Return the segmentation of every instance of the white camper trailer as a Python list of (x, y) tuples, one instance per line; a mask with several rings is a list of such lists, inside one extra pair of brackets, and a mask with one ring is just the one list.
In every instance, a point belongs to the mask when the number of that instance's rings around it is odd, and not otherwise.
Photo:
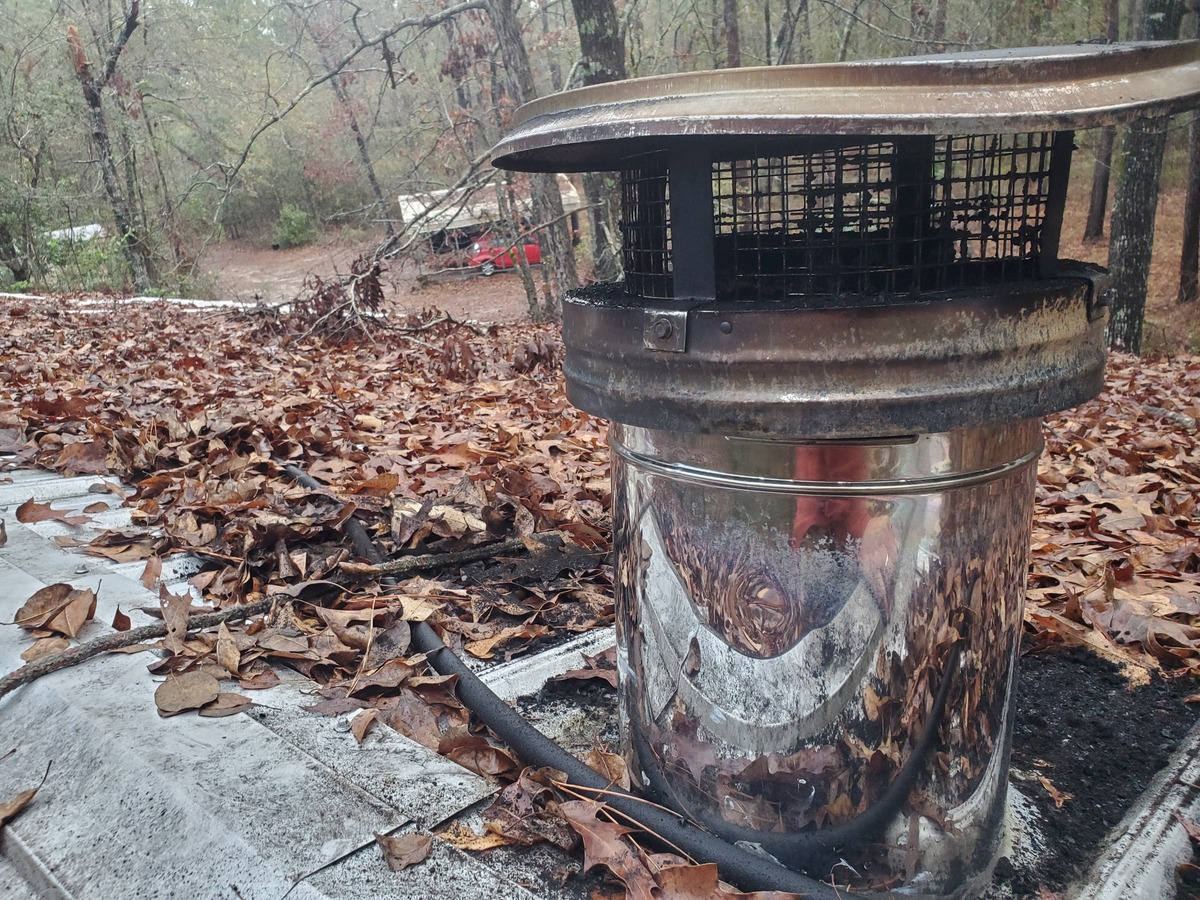
[[(434, 190), (398, 196), (398, 206), (404, 222), (413, 223), (419, 234), (428, 239), (430, 247), (435, 253), (447, 253), (470, 248), (473, 243), (495, 227), (501, 218), (494, 184), (469, 193), (464, 190)], [(582, 206), (578, 193), (568, 178), (560, 174), (558, 178), (564, 211), (571, 214), (572, 234), (578, 234), (577, 212)], [(512, 224), (527, 227), (532, 218), (527, 186), (520, 186), (514, 191), (522, 220)]]

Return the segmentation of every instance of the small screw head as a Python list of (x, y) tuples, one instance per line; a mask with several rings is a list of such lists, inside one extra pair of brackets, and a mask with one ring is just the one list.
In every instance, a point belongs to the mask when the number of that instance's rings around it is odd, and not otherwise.
[(81, 564), (76, 566), (74, 570), (74, 575), (84, 575), (88, 573), (88, 568), (85, 564)]
[(674, 331), (674, 327), (670, 320), (663, 318), (657, 318), (652, 322), (651, 329), (652, 333), (657, 340), (666, 340), (671, 337)]
[(722, 321), (719, 325), (720, 331), (724, 334), (730, 334), (733, 329), (732, 323), (728, 321)]

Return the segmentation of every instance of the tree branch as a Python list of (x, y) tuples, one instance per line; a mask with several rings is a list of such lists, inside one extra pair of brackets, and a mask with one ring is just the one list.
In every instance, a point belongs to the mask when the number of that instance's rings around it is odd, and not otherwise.
[(352, 575), (363, 575), (398, 574), (434, 568), (446, 567), (495, 557), (502, 554), (520, 552), (528, 549), (526, 543), (520, 539), (512, 539), (504, 541), (465, 549), (461, 551), (437, 554), (429, 554), (397, 558), (377, 565), (349, 562), (343, 562), (338, 565), (340, 570)]
[[(277, 111), (262, 121), (252, 132), (234, 164), (222, 167), (228, 185), (231, 186), (247, 159), (258, 138), (266, 131), (294, 109), (311, 93), (326, 82), (339, 75), (344, 68), (366, 49), (381, 44), (406, 28), (431, 28), (445, 20), (471, 10), (484, 10), (486, 0), (467, 0), (434, 14), (403, 19), (371, 38), (360, 43), (339, 59), (330, 63), (328, 71), (311, 79), (295, 96)], [(219, 205), (214, 218), (218, 218), (229, 192)]]
[[(0, 678), (0, 697), (23, 685), (55, 671), (74, 666), (100, 654), (129, 647), (144, 641), (167, 636), (166, 623), (156, 623), (125, 632), (117, 632), (94, 639), (63, 651), (40, 658)], [(231, 607), (216, 612), (192, 616), (188, 619), (187, 630), (192, 631), (207, 628), (236, 619), (241, 619), (267, 612), (275, 601), (272, 597), (254, 603)]]
[(139, 14), (140, 0), (132, 0), (131, 4), (122, 29), (111, 49), (99, 85), (104, 85), (108, 83), (115, 73), (118, 60), (129, 39), (137, 27)]

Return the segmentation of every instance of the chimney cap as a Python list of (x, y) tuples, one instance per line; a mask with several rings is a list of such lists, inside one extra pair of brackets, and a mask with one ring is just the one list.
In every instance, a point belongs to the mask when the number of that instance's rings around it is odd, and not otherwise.
[(697, 148), (702, 138), (737, 149), (777, 137), (800, 135), (964, 135), (1083, 129), (1178, 113), (1200, 103), (1200, 41), (1087, 44), (996, 50), (843, 63), (729, 69), (656, 76), (587, 87), (547, 96), (519, 108), (512, 131), (493, 149), (493, 164), (499, 168), (548, 172), (616, 170), (625, 158), (681, 144)]

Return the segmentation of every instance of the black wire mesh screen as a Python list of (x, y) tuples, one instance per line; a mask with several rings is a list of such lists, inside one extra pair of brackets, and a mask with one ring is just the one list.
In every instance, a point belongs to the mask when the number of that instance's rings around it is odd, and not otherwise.
[[(716, 162), (712, 166), (714, 253), (717, 295), (724, 299), (760, 302), (805, 296), (815, 303), (820, 296), (912, 294), (1038, 278), (1050, 192), (1053, 133), (888, 138), (829, 146), (801, 153)], [(627, 292), (649, 297), (670, 297), (672, 254), (665, 154), (642, 157), (626, 169), (623, 184), (623, 224)]]
[(624, 164), (621, 177), (622, 213), (620, 227), (623, 244), (623, 259), (626, 276), (625, 286), (628, 293), (650, 298), (668, 299), (672, 297), (672, 245), (670, 225), (667, 156), (666, 152), (657, 152), (627, 159)]

